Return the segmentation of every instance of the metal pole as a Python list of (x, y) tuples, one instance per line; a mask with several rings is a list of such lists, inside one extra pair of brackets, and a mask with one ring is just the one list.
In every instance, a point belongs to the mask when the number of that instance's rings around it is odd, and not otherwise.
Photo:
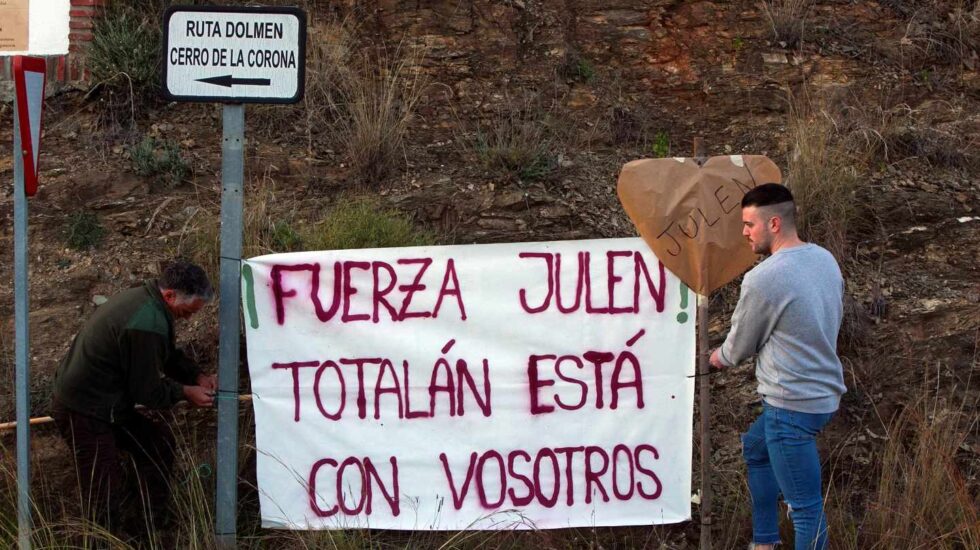
[(24, 178), (24, 153), (20, 139), (19, 106), (15, 96), (13, 118), (14, 205), (14, 228), (15, 344), (15, 356), (16, 372), (15, 379), (17, 430), (17, 464), (19, 549), (29, 550), (31, 546), (30, 537), (32, 527), (30, 493), (30, 452), (29, 354), (28, 249), (28, 209)]
[(218, 432), (216, 478), (216, 541), (219, 548), (235, 548), (237, 544), (238, 406), (240, 319), (240, 260), (242, 245), (243, 182), (244, 170), (244, 107), (241, 103), (223, 106), (222, 179), (221, 233), (220, 240), (221, 258), (220, 262), (219, 345)]
[[(700, 424), (700, 454), (701, 496), (700, 513), (701, 519), (700, 550), (708, 550), (712, 549), (712, 491), (711, 487), (712, 475), (710, 464), (711, 450), (710, 431), (710, 395), (708, 321), (708, 310), (709, 296), (698, 295), (697, 299), (698, 351), (698, 373)], [(693, 157), (701, 166), (706, 158), (704, 139), (696, 136), (693, 141)]]

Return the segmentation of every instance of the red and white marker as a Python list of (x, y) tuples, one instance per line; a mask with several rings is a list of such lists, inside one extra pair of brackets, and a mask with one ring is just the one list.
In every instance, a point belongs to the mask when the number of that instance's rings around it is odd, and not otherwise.
[(15, 56), (13, 60), (13, 69), (17, 102), (17, 115), (19, 122), (24, 170), (25, 196), (33, 196), (37, 191), (38, 161), (40, 148), (41, 126), (46, 78), (46, 63), (43, 58), (22, 56)]

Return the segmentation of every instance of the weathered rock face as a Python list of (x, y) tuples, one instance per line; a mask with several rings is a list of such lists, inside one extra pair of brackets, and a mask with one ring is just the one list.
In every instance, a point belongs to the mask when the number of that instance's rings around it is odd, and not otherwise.
[[(855, 67), (851, 60), (791, 51), (769, 44), (770, 28), (757, 3), (750, 0), (714, 1), (651, 0), (379, 0), (372, 5), (348, 0), (331, 16), (357, 21), (361, 31), (403, 48), (417, 48), (423, 52), (422, 66), (443, 91), (450, 89), (456, 115), (480, 114), (501, 105), (515, 105), (538, 93), (573, 111), (601, 112), (660, 104), (702, 109), (720, 121), (747, 112), (762, 114), (785, 110), (785, 87), (804, 83), (816, 89), (846, 85), (846, 73)], [(441, 124), (438, 108), (423, 105), (420, 110), (430, 123)]]
[(693, 85), (711, 67), (705, 59), (716, 58), (719, 51), (728, 51), (734, 36), (745, 36), (738, 27), (751, 22), (745, 32), (756, 33), (761, 29), (755, 9), (746, 2), (726, 2), (663, 0), (616, 1), (584, 0), (424, 1), (382, 0), (369, 12), (349, 1), (347, 7), (389, 39), (415, 42), (427, 49), (427, 65), (436, 75), (445, 77), (448, 82), (478, 77), (485, 80), (509, 79), (521, 68), (551, 66), (552, 70), (530, 73), (530, 78), (549, 79), (568, 53), (580, 54), (596, 65), (623, 71), (623, 86), (651, 90)]

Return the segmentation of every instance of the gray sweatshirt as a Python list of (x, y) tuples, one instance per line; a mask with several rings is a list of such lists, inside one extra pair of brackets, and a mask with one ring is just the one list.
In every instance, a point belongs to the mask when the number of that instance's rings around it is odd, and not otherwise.
[(836, 343), (842, 319), (843, 279), (834, 257), (825, 249), (810, 243), (780, 250), (749, 271), (744, 278), (738, 303), (732, 319), (732, 327), (720, 352), (721, 363), (732, 366), (757, 353), (756, 370), (759, 392), (770, 405), (806, 413), (829, 413), (837, 410), (841, 395), (846, 391), (841, 363), (836, 353)]

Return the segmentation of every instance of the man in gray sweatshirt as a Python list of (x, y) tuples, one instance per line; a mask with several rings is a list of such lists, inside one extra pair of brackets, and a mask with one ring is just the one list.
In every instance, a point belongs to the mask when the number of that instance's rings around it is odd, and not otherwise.
[(790, 507), (795, 533), (795, 549), (824, 549), (827, 543), (826, 522), (823, 510), (820, 465), (815, 438), (837, 410), (841, 395), (846, 391), (841, 363), (836, 353), (836, 342), (842, 319), (843, 280), (837, 262), (827, 250), (799, 239), (795, 224), (795, 204), (790, 190), (779, 184), (763, 184), (749, 191), (742, 199), (743, 232), (756, 254), (770, 255), (745, 275), (730, 331), (723, 345), (711, 353), (710, 362), (715, 368), (732, 367), (757, 354), (755, 371), (764, 411), (742, 437), (753, 511), (753, 545), (757, 550), (768, 550), (779, 542), (777, 501), (780, 493)]

